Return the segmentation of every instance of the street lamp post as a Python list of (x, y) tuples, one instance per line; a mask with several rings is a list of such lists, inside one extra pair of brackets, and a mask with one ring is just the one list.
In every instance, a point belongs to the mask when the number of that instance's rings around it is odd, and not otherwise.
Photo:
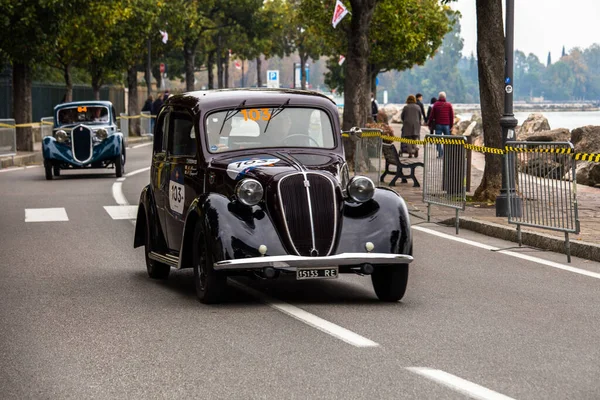
[[(518, 123), (513, 113), (513, 91), (514, 39), (514, 0), (506, 0), (505, 45), (505, 67), (504, 90), (504, 114), (500, 121), (502, 128), (502, 148), (505, 148), (507, 140), (515, 140), (515, 129)], [(502, 171), (502, 185), (500, 193), (496, 200), (496, 217), (507, 217), (510, 213), (514, 218), (521, 215), (520, 199), (515, 196), (509, 196), (515, 192), (515, 180), (513, 156), (505, 153)], [(509, 199), (513, 199), (510, 203), (510, 210), (509, 207)], [(506, 170), (510, 167), (510, 171)]]

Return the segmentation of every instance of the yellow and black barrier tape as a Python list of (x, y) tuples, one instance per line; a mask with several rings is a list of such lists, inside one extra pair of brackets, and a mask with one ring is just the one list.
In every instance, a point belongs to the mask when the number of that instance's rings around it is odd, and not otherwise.
[[(422, 145), (426, 143), (457, 145), (462, 145), (465, 149), (481, 153), (488, 153), (501, 155), (510, 152), (544, 153), (567, 154), (571, 155), (576, 160), (600, 163), (600, 154), (590, 153), (574, 153), (574, 149), (569, 147), (559, 148), (543, 148), (535, 147), (531, 148), (523, 147), (507, 146), (503, 149), (491, 147), (479, 146), (467, 143), (463, 140), (459, 139), (451, 139), (427, 137), (425, 140), (417, 140), (400, 137), (384, 135), (378, 132), (362, 132), (359, 137), (363, 138), (380, 137), (385, 141), (390, 142), (397, 142), (416, 145)], [(342, 133), (342, 137), (350, 137), (349, 133)]]

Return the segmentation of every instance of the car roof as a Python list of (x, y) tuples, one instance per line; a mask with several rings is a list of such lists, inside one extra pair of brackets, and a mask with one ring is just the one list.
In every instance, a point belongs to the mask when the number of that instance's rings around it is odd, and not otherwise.
[(236, 106), (243, 100), (246, 100), (245, 107), (267, 103), (272, 104), (282, 103), (290, 99), (289, 106), (308, 105), (319, 105), (329, 108), (336, 108), (335, 102), (325, 95), (314, 91), (294, 89), (266, 89), (238, 88), (236, 89), (221, 89), (189, 92), (177, 95), (170, 95), (165, 104), (166, 105), (181, 105), (189, 108), (197, 112), (201, 109), (205, 110), (214, 108)]
[(63, 103), (56, 105), (54, 108), (55, 111), (60, 109), (65, 108), (76, 106), (86, 105), (87, 106), (99, 106), (112, 107), (112, 103), (109, 101), (96, 100), (93, 100), (89, 101), (82, 101)]

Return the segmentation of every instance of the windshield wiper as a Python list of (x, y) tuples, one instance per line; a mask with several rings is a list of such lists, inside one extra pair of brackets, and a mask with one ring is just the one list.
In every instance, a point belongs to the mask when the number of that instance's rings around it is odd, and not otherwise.
[(290, 101), (290, 99), (287, 100), (287, 101), (282, 104), (276, 109), (272, 112), (270, 117), (266, 125), (263, 133), (266, 133), (267, 130), (269, 125), (270, 121), (280, 113), (283, 111), (284, 107), (288, 105)]
[(224, 126), (227, 121), (232, 118), (238, 113), (240, 112), (241, 108), (245, 105), (246, 101), (247, 100), (243, 100), (236, 108), (227, 112), (223, 122), (219, 131), (219, 137), (221, 134)]

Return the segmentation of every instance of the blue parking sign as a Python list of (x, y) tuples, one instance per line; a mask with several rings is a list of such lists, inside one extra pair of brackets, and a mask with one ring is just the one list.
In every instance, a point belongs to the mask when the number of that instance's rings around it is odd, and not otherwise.
[(274, 88), (279, 88), (279, 70), (268, 70), (267, 73), (267, 87)]

